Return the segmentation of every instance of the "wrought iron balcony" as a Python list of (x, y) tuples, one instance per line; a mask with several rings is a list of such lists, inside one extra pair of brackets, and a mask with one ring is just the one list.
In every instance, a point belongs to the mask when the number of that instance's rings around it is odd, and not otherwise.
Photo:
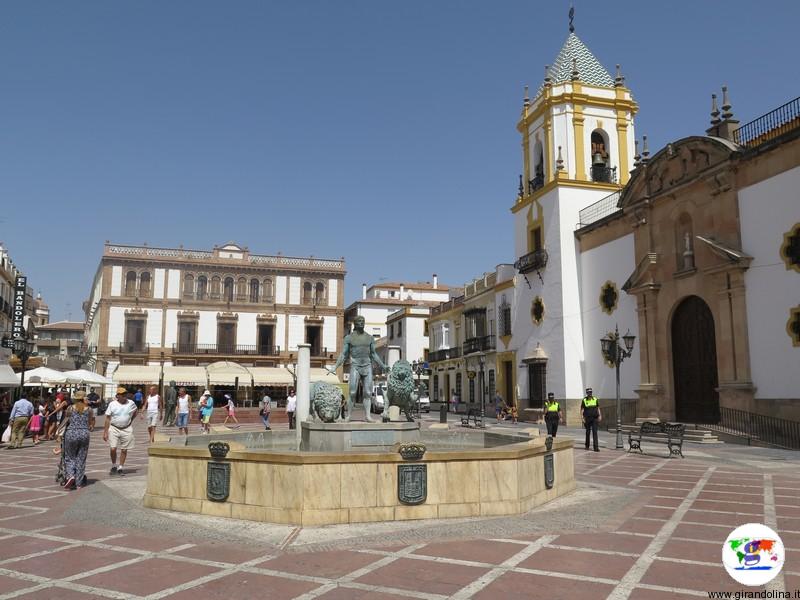
[(543, 249), (539, 249), (522, 256), (514, 263), (514, 267), (521, 273), (525, 273), (543, 270), (546, 266), (548, 258), (547, 250)]
[(172, 353), (175, 355), (216, 355), (239, 356), (279, 356), (281, 351), (279, 346), (255, 345), (217, 344), (180, 344), (172, 344)]
[(456, 347), (455, 348), (451, 348), (434, 351), (429, 353), (428, 360), (429, 363), (442, 361), (457, 358), (461, 356), (460, 348)]
[(495, 337), (492, 335), (466, 339), (463, 345), (463, 355), (465, 356), (472, 353), (495, 349)]
[(617, 171), (616, 167), (608, 167), (604, 165), (592, 165), (591, 170), (592, 179), (594, 182), (617, 183)]
[(119, 354), (149, 354), (150, 345), (145, 343), (139, 342), (124, 342), (119, 344)]
[(529, 195), (536, 191), (544, 186), (544, 174), (538, 174), (533, 178), (528, 181), (528, 191), (527, 189)]

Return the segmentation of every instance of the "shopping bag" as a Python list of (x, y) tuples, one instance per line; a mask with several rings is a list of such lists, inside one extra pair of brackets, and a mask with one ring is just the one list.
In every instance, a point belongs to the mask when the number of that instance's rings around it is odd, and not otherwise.
[(3, 432), (2, 436), (0, 439), (3, 443), (7, 443), (10, 441), (12, 429), (11, 425), (9, 424), (5, 429)]

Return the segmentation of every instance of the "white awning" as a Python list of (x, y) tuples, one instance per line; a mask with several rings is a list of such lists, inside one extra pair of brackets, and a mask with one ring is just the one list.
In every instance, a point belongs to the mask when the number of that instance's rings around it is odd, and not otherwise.
[(20, 381), (20, 377), (14, 373), (13, 369), (7, 364), (0, 364), (0, 386), (5, 387), (14, 387), (19, 385)]
[(91, 372), (85, 369), (77, 369), (79, 370), (68, 371), (63, 374), (69, 379), (77, 379), (81, 384), (96, 385), (110, 385), (114, 382), (98, 373)]
[(210, 385), (234, 385), (238, 377), (239, 386), (250, 386), (251, 378), (251, 374), (249, 370), (243, 366), (237, 363), (226, 361), (220, 361), (207, 365), (208, 380)]
[(340, 382), (337, 376), (332, 374), (325, 369), (321, 368), (310, 368), (310, 382), (322, 382), (334, 384), (339, 384)]
[(168, 385), (171, 381), (175, 381), (178, 386), (207, 386), (207, 373), (205, 367), (195, 366), (165, 366), (163, 372), (163, 380), (165, 385)]
[(286, 368), (278, 367), (250, 367), (249, 370), (253, 377), (254, 383), (257, 386), (273, 385), (276, 386), (293, 385), (294, 381), (291, 373)]
[(116, 384), (158, 384), (160, 379), (161, 369), (160, 365), (119, 365), (113, 374), (112, 379)]
[(69, 378), (66, 373), (45, 367), (39, 367), (25, 372), (25, 384), (34, 386), (37, 385), (55, 384), (76, 383), (80, 383), (79, 378)]

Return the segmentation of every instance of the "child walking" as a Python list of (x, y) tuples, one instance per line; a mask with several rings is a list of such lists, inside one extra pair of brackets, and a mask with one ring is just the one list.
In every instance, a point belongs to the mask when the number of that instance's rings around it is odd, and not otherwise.
[(232, 418), (236, 424), (235, 428), (239, 428), (239, 422), (235, 415), (235, 404), (230, 394), (225, 394), (225, 398), (227, 399), (227, 413), (223, 425), (227, 424), (229, 418)]
[(40, 409), (38, 405), (34, 407), (34, 412), (32, 416), (29, 421), (28, 428), (33, 437), (33, 444), (38, 446), (39, 442), (39, 437), (42, 431), (43, 425), (43, 419), (40, 413)]

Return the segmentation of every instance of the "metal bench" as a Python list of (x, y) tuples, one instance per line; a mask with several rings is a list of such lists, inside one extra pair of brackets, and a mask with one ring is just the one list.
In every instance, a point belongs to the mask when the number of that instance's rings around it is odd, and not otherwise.
[(643, 454), (641, 444), (643, 440), (649, 443), (659, 443), (667, 445), (670, 453), (670, 457), (677, 456), (683, 457), (682, 450), (682, 446), (685, 430), (685, 425), (678, 423), (652, 422), (646, 421), (641, 423), (638, 432), (629, 431), (629, 451), (636, 450)]
[[(479, 409), (475, 408), (470, 408), (466, 410), (466, 412), (461, 414), (461, 425), (467, 427), (484, 428), (483, 417)], [(473, 425), (470, 425), (470, 419), (472, 419)]]

